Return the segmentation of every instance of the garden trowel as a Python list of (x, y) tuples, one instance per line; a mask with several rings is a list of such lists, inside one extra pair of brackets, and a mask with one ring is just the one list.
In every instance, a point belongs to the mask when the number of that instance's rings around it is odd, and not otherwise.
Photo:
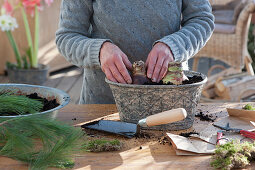
[(182, 108), (177, 108), (179, 109), (175, 109), (162, 112), (157, 114), (151, 115), (144, 119), (141, 119), (138, 123), (138, 124), (124, 122), (108, 120), (101, 120), (88, 123), (81, 126), (83, 128), (92, 129), (111, 133), (121, 135), (126, 137), (131, 138), (135, 136), (140, 133), (140, 127), (149, 127), (154, 126), (171, 123), (173, 122), (180, 121), (186, 118), (187, 114), (186, 110)]

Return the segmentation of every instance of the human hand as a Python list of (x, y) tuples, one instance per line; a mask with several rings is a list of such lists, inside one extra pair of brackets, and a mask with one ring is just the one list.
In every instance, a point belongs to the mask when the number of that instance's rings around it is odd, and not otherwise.
[(150, 77), (153, 82), (158, 82), (164, 78), (164, 77), (167, 72), (169, 62), (173, 62), (174, 60), (173, 54), (172, 53), (170, 49), (166, 44), (159, 42), (157, 43), (156, 43), (149, 54), (146, 62), (147, 72), (147, 76), (149, 79)]
[(105, 74), (108, 80), (110, 80), (114, 82), (117, 82), (125, 84), (131, 84), (132, 82), (132, 80), (129, 74), (127, 69), (132, 70), (132, 65), (127, 56), (115, 45), (109, 42), (105, 42), (102, 47), (100, 51), (100, 61), (102, 70)]

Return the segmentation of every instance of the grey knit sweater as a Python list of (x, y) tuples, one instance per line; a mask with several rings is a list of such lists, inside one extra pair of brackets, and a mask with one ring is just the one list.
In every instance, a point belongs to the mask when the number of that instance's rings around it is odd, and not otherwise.
[(146, 61), (147, 57), (155, 42), (162, 42), (166, 44), (171, 48), (175, 61), (184, 62), (197, 53), (205, 44), (212, 34), (214, 27), (214, 18), (211, 12), (211, 7), (208, 0), (62, 0), (61, 12), (59, 28), (56, 34), (56, 43), (59, 50), (67, 60), (80, 67), (84, 67), (84, 77), (83, 86), (81, 90), (80, 103), (92, 104), (115, 103), (108, 85), (104, 81), (105, 76), (100, 67), (99, 56), (100, 48), (104, 42), (110, 41), (119, 47), (128, 57), (131, 63), (137, 60), (141, 60)]

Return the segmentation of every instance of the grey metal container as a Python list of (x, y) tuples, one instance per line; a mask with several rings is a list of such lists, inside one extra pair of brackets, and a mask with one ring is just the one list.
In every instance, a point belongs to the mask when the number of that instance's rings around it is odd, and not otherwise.
[(65, 106), (69, 103), (70, 99), (69, 95), (63, 91), (55, 88), (48, 87), (35, 85), (19, 84), (0, 84), (0, 92), (2, 91), (9, 90), (14, 91), (18, 94), (23, 94), (25, 95), (33, 93), (37, 93), (39, 97), (45, 98), (49, 100), (56, 99), (57, 101), (60, 105), (57, 107), (50, 110), (38, 113), (32, 114), (23, 115), (13, 116), (0, 116), (0, 122), (13, 118), (29, 116), (38, 116), (44, 118), (48, 118), (55, 119), (59, 109), (63, 108)]
[(7, 68), (7, 71), (9, 79), (11, 83), (21, 83), (25, 84), (42, 85), (47, 80), (49, 67), (46, 65), (39, 64), (39, 65), (38, 69), (23, 69), (11, 68)]
[(189, 76), (198, 75), (202, 77), (204, 81), (196, 83), (185, 85), (141, 85), (125, 84), (115, 83), (106, 79), (106, 82), (110, 85), (117, 107), (120, 116), (120, 120), (126, 122), (137, 123), (139, 120), (151, 115), (164, 111), (176, 108), (185, 108), (188, 114), (187, 118), (181, 121), (149, 128), (149, 129), (162, 130), (181, 130), (190, 128), (193, 125), (196, 107), (200, 98), (203, 86), (207, 81), (207, 77), (203, 74), (191, 71), (185, 71), (185, 75)]

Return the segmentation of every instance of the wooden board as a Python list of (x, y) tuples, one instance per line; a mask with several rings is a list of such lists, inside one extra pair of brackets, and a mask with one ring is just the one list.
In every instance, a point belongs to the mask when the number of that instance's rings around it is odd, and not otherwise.
[[(168, 144), (163, 145), (158, 142), (158, 138), (144, 139), (128, 139), (116, 136), (106, 135), (105, 137), (113, 139), (117, 138), (125, 143), (124, 149), (120, 151), (116, 152), (92, 153), (80, 152), (75, 155), (75, 160), (76, 164), (74, 169), (186, 169), (192, 169), (196, 168), (198, 170), (210, 169), (210, 160), (211, 156), (176, 156), (175, 152), (172, 147)], [(113, 114), (117, 112), (115, 105), (69, 105), (59, 111), (58, 119), (67, 123), (74, 125), (85, 122), (111, 114)], [(205, 113), (211, 114), (216, 117), (223, 117), (227, 115), (225, 107), (236, 107), (245, 104), (241, 103), (222, 103), (220, 104), (199, 104), (198, 112), (202, 111)], [(2, 157), (0, 157), (0, 169), (8, 170), (17, 169), (27, 169), (26, 165), (17, 161)], [(204, 129), (208, 124), (208, 122), (203, 122), (196, 119), (193, 125), (198, 129)], [(159, 131), (158, 136), (165, 136), (164, 132)], [(255, 166), (253, 163), (252, 166), (246, 169), (251, 169)], [(172, 132), (176, 134), (180, 132)], [(193, 130), (192, 128), (188, 130)]]

